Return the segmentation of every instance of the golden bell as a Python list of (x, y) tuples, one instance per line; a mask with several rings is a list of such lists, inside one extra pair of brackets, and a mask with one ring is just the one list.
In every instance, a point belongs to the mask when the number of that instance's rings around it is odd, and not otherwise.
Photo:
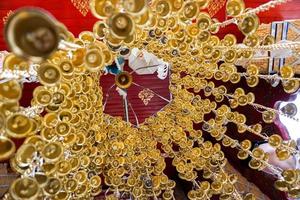
[(33, 135), (31, 136), (26, 138), (24, 142), (24, 144), (33, 144), (38, 151), (40, 151), (43, 147), (45, 143), (43, 139), (40, 135)]
[(238, 152), (237, 157), (242, 160), (244, 160), (248, 158), (249, 154), (245, 151), (242, 150)]
[(58, 113), (58, 117), (60, 121), (64, 122), (68, 122), (72, 120), (73, 116), (73, 115), (70, 110), (64, 109), (62, 110)]
[(78, 183), (79, 182), (75, 179), (67, 179), (67, 180), (64, 185), (65, 190), (68, 192), (74, 192), (76, 190)]
[(152, 14), (150, 10), (146, 10), (145, 12), (140, 15), (136, 16), (134, 16), (134, 20), (137, 25), (141, 27), (146, 27), (144, 26), (149, 25), (151, 20), (150, 20), (152, 16)]
[(106, 34), (106, 32), (107, 28), (108, 28), (106, 23), (102, 21), (99, 21), (95, 23), (93, 27), (93, 33), (94, 33), (96, 38), (100, 40), (103, 40)]
[(245, 5), (243, 0), (228, 0), (226, 4), (226, 12), (228, 16), (236, 17), (237, 16), (243, 13), (245, 9)]
[(23, 144), (18, 150), (16, 154), (16, 163), (21, 167), (27, 167), (31, 163), (35, 153), (37, 152), (36, 148), (33, 144), (27, 143), (29, 144)]
[(212, 24), (209, 29), (209, 31), (213, 34), (215, 34), (219, 32), (220, 26), (217, 25), (218, 22), (219, 24), (219, 20), (217, 18), (213, 18), (212, 20)]
[(71, 133), (66, 136), (64, 138), (63, 142), (64, 146), (71, 146), (75, 143), (77, 138), (75, 134)]
[(133, 20), (131, 16), (129, 14), (123, 13), (117, 13), (110, 18), (108, 23), (110, 30), (111, 34), (115, 37), (119, 39), (124, 39), (133, 34), (135, 29), (135, 25)]
[(2, 161), (10, 158), (15, 151), (16, 149), (14, 142), (10, 139), (4, 136), (0, 136), (0, 161)]
[(187, 26), (187, 31), (188, 35), (192, 37), (196, 37), (199, 33), (200, 31), (197, 25), (193, 24)]
[(48, 90), (42, 86), (38, 86), (37, 89), (36, 87), (33, 93), (34, 100), (40, 105), (49, 105), (52, 99), (52, 95), (49, 90)]
[(157, 28), (161, 29), (162, 30), (166, 30), (168, 28), (167, 25), (167, 19), (165, 18), (158, 18), (157, 21)]
[(27, 136), (29, 134), (32, 129), (32, 122), (28, 117), (24, 115), (19, 113), (15, 113), (7, 118), (6, 125), (7, 134), (11, 137), (16, 138), (23, 138)]
[(20, 83), (16, 80), (11, 80), (0, 84), (0, 97), (4, 100), (8, 102), (14, 102), (19, 101), (22, 95), (22, 89)]
[(300, 197), (300, 189), (298, 188), (293, 188), (289, 191), (288, 192), (288, 196), (294, 199), (296, 199)]
[(224, 54), (225, 60), (225, 62), (229, 63), (233, 63), (236, 59), (236, 50), (233, 49), (229, 49), (231, 50), (227, 50)]
[(25, 60), (24, 59), (19, 57), (12, 53), (7, 55), (6, 55), (3, 62), (3, 69), (18, 70), (24, 71), (28, 71), (29, 67), (29, 63)]
[(285, 92), (290, 94), (296, 92), (299, 88), (300, 84), (298, 80), (287, 80), (283, 82), (282, 81), (283, 88)]
[(250, 15), (246, 16), (239, 22), (238, 27), (241, 32), (245, 35), (250, 35), (256, 32), (259, 26), (259, 22), (260, 23), (258, 16), (257, 18), (257, 15)]
[(86, 171), (82, 170), (79, 171), (78, 170), (74, 176), (78, 182), (79, 183), (84, 183), (87, 179), (87, 175)]
[(71, 33), (63, 23), (57, 22), (56, 21), (56, 25), (57, 27), (60, 40), (63, 40), (69, 42), (73, 42), (75, 38), (73, 34), (74, 33)]
[(87, 184), (81, 184), (83, 185), (79, 185), (76, 191), (75, 192), (75, 193), (77, 197), (81, 197), (85, 196), (88, 190)]
[(254, 194), (250, 193), (246, 194), (243, 198), (243, 200), (256, 200), (256, 198)]
[(270, 35), (266, 35), (263, 40), (262, 43), (262, 45), (271, 45), (275, 43), (275, 39), (274, 36)]
[(40, 188), (36, 180), (32, 178), (26, 177), (22, 177), (24, 178), (19, 178), (14, 181), (10, 187), (9, 192), (9, 193), (13, 199), (25, 199), (30, 200), (37, 199), (38, 196), (40, 191)]
[(115, 83), (119, 88), (126, 89), (130, 87), (132, 83), (132, 78), (131, 74), (127, 73), (129, 72), (123, 71), (125, 72), (122, 72), (116, 76), (115, 81)]
[(85, 66), (88, 70), (92, 72), (96, 72), (102, 70), (104, 66), (104, 57), (101, 51), (102, 50), (96, 49), (91, 49), (86, 52), (85, 59)]
[(252, 169), (256, 169), (260, 168), (261, 164), (262, 165), (260, 161), (253, 159), (251, 159), (251, 160), (248, 165), (250, 165), (248, 166)]
[(28, 167), (24, 167), (24, 168), (19, 166), (16, 162), (16, 158), (14, 157), (12, 157), (9, 161), (10, 166), (13, 171), (17, 173), (23, 174), (27, 168)]
[(76, 135), (77, 137), (77, 139), (76, 144), (81, 146), (81, 145), (85, 144), (86, 140), (86, 137), (84, 133), (80, 132)]
[(84, 31), (80, 33), (78, 37), (79, 39), (83, 41), (84, 44), (89, 44), (94, 42), (95, 40), (95, 36), (93, 32), (88, 31)]
[(202, 12), (198, 15), (197, 20), (197, 22), (196, 22), (200, 30), (207, 30), (209, 27), (211, 23), (211, 19), (209, 15), (206, 13)]
[(260, 41), (259, 42), (259, 38), (258, 35), (254, 34), (253, 34), (246, 36), (243, 41), (243, 45), (244, 43), (245, 45), (250, 47), (254, 47), (258, 46)]
[(276, 189), (280, 190), (281, 191), (287, 192), (289, 189), (289, 185), (286, 181), (282, 180), (278, 180), (276, 181), (275, 181), (274, 185)]
[(41, 84), (48, 86), (53, 86), (59, 82), (61, 78), (61, 72), (57, 66), (53, 64), (47, 63), (43, 63), (38, 69), (37, 74), (38, 72), (38, 77)]
[(62, 190), (58, 192), (55, 196), (55, 200), (65, 200), (69, 199), (70, 195), (70, 194), (65, 191)]
[(171, 10), (172, 6), (169, 0), (159, 0), (155, 2), (155, 8), (157, 15), (162, 16), (160, 17), (165, 17), (171, 13)]
[(173, 12), (177, 12), (177, 11), (181, 10), (181, 9), (183, 6), (184, 1), (182, 0), (170, 0), (171, 6), (172, 6), (172, 10)]
[(41, 167), (41, 168), (46, 175), (49, 176), (53, 174), (56, 170), (56, 165), (53, 163), (44, 163)]
[(237, 40), (235, 36), (236, 35), (230, 34), (226, 34), (226, 35), (222, 41), (222, 44), (228, 47), (232, 46), (236, 44)]
[(198, 13), (199, 13), (199, 9), (198, 5), (199, 5), (197, 2), (193, 1), (189, 2), (186, 2), (183, 7), (182, 13), (183, 17), (184, 17), (190, 20), (196, 17), (197, 17)]
[(145, 12), (147, 8), (148, 1), (146, 0), (124, 0), (123, 3), (123, 7), (126, 11), (127, 12), (133, 15), (139, 15)]
[(43, 191), (47, 194), (51, 196), (52, 196), (58, 193), (62, 186), (60, 179), (54, 177), (50, 177), (46, 185), (43, 189), (44, 189)]
[(256, 76), (249, 76), (251, 77), (247, 77), (246, 80), (247, 83), (249, 87), (256, 87), (257, 86), (259, 82), (259, 78)]
[(77, 49), (77, 50), (73, 52), (72, 63), (75, 67), (77, 67), (83, 64), (84, 60), (84, 58), (86, 51), (84, 48), (81, 48)]
[(63, 160), (59, 161), (57, 164), (56, 162), (57, 173), (61, 176), (67, 175), (71, 170), (71, 166), (72, 167), (69, 161), (66, 160)]
[(116, 8), (110, 0), (91, 0), (90, 3), (90, 8), (92, 13), (96, 18), (101, 19), (107, 19), (105, 18), (110, 17), (116, 12)]
[(63, 154), (63, 148), (61, 144), (62, 143), (56, 142), (51, 142), (44, 146), (44, 147), (42, 151), (41, 150), (41, 154), (46, 161), (47, 162), (51, 163), (55, 162), (60, 159), (60, 158)]
[(46, 185), (48, 181), (48, 177), (42, 172), (36, 172), (34, 175), (35, 180), (37, 181), (40, 187), (42, 187), (46, 186)]
[(69, 124), (65, 122), (59, 122), (55, 127), (55, 131), (57, 135), (62, 136), (66, 136), (70, 133), (71, 129)]
[(202, 31), (198, 34), (197, 38), (198, 40), (198, 44), (203, 43), (209, 41), (209, 40), (211, 36), (210, 32), (208, 31)]
[[(104, 43), (100, 46), (106, 47), (104, 48), (110, 51), (110, 45), (113, 46), (121, 46), (121, 45), (123, 41), (124, 40), (128, 39), (131, 35), (129, 35), (125, 38), (124, 39), (120, 39), (116, 37), (115, 37), (111, 32), (107, 33), (104, 40), (105, 44)], [(101, 50), (104, 52), (104, 49)]]
[(57, 21), (45, 11), (40, 9), (32, 8), (25, 8), (15, 11), (9, 18), (6, 24), (5, 29), (6, 43), (7, 41), (8, 45), (12, 52), (21, 57), (25, 58), (34, 62), (40, 62), (50, 56), (57, 49), (59, 42), (59, 37), (57, 28), (55, 22)]
[(95, 187), (97, 188), (92, 188), (91, 191), (90, 190), (92, 196), (98, 196), (102, 191), (101, 187)]

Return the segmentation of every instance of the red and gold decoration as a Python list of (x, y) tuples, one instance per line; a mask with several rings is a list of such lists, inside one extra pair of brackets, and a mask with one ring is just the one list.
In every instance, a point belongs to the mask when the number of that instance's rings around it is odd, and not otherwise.
[(143, 101), (144, 105), (148, 105), (151, 100), (154, 96), (154, 94), (151, 90), (147, 88), (148, 89), (143, 89), (138, 95), (141, 100)]
[(8, 12), (2, 19), (4, 26), (6, 23), (8, 18), (13, 12), (14, 11), (10, 10)]
[(72, 3), (77, 10), (84, 16), (86, 16), (89, 11), (89, 0), (71, 0)]
[[(256, 34), (260, 24), (258, 14), (286, 2), (286, 0), (274, 0), (263, 4), (255, 8), (247, 8), (243, 0), (227, 0), (226, 5), (226, 13), (229, 18), (224, 21), (213, 20), (206, 11), (209, 0), (174, 1), (168, 0), (153, 0), (150, 5), (147, 0), (90, 0), (89, 5), (90, 12), (98, 19), (91, 30), (85, 30), (76, 37), (60, 22), (44, 10), (32, 7), (20, 8), (10, 15), (5, 26), (5, 39), (10, 51), (4, 58), (0, 81), (0, 160), (9, 162), (11, 168), (20, 176), (11, 185), (3, 199), (92, 199), (104, 191), (106, 200), (127, 199), (175, 199), (174, 192), (176, 182), (164, 172), (169, 161), (174, 168), (179, 178), (192, 184), (186, 196), (192, 200), (218, 198), (222, 200), (253, 200), (257, 198), (250, 192), (243, 193), (238, 190), (238, 175), (226, 171), (227, 159), (223, 149), (228, 148), (236, 149), (239, 160), (249, 160), (248, 165), (252, 170), (271, 171), (276, 179), (274, 187), (293, 198), (300, 198), (300, 174), (298, 169), (284, 169), (270, 163), (270, 155), (258, 147), (254, 146), (248, 138), (253, 134), (273, 147), (278, 159), (283, 161), (300, 156), (294, 140), (285, 140), (276, 132), (270, 135), (266, 134), (261, 123), (250, 124), (247, 120), (249, 116), (237, 109), (247, 106), (257, 110), (264, 124), (272, 124), (279, 115), (287, 115), (281, 111), (257, 102), (255, 94), (251, 90), (263, 80), (277, 80), (281, 85), (284, 92), (291, 94), (299, 90), (299, 78), (295, 76), (292, 65), (284, 65), (276, 75), (260, 74), (258, 66), (254, 64), (237, 65), (241, 61), (250, 61), (256, 52), (262, 50), (271, 52), (278, 49), (299, 51), (300, 46), (299, 42), (276, 43), (269, 34), (261, 40)], [(99, 84), (106, 66), (111, 66), (125, 47), (129, 49), (138, 48), (146, 51), (169, 63), (171, 72), (169, 90), (172, 95), (171, 102), (154, 115), (146, 119), (144, 123), (134, 126), (120, 117), (113, 117), (103, 112), (103, 92)], [(25, 83), (38, 83), (33, 92), (30, 106), (26, 107), (20, 104)], [(120, 88), (126, 90), (132, 86), (133, 82), (130, 72), (121, 72), (116, 76), (115, 83)], [(219, 29), (234, 24), (245, 37), (241, 44), (233, 33), (226, 34), (224, 38), (218, 38)], [(146, 105), (151, 99), (152, 91), (145, 89), (139, 95)], [(243, 139), (236, 139), (231, 131), (227, 131), (229, 126), (235, 126), (236, 133), (245, 135)], [(86, 1), (80, 1), (75, 5), (84, 16)], [(241, 87), (236, 84), (245, 81), (246, 87)], [(21, 145), (17, 145), (20, 140), (24, 140)]]

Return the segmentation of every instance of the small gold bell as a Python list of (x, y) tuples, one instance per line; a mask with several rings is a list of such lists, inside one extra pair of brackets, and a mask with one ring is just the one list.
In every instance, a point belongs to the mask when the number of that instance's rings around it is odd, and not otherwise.
[(118, 74), (115, 79), (115, 82), (118, 87), (124, 89), (126, 89), (130, 87), (132, 83), (132, 78), (131, 74), (130, 74), (127, 72), (123, 72), (119, 74)]
[(134, 22), (132, 18), (129, 14), (123, 13), (117, 13), (110, 18), (109, 25), (111, 33), (113, 36), (119, 39), (126, 39), (128, 36), (133, 34), (134, 32)]

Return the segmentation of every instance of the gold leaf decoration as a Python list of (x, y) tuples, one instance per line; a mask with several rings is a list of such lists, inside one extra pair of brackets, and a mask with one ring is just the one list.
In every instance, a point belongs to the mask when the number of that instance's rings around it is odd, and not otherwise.
[(209, 4), (207, 9), (210, 16), (212, 17), (225, 5), (226, 1), (227, 0), (211, 0)]
[(2, 18), (3, 24), (6, 24), (7, 20), (8, 20), (9, 16), (13, 14), (13, 11), (11, 10), (9, 10), (6, 15)]
[(71, 0), (72, 3), (77, 10), (84, 16), (86, 16), (89, 11), (89, 0)]
[(151, 90), (147, 88), (148, 89), (143, 89), (138, 95), (141, 100), (143, 101), (144, 105), (148, 105), (148, 104), (154, 96), (154, 94)]

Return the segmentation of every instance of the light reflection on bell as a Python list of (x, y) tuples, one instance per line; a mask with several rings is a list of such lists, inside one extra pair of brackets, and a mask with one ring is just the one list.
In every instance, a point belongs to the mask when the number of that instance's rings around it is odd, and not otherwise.
[(199, 12), (199, 6), (197, 5), (200, 5), (196, 3), (198, 2), (186, 2), (183, 8), (182, 13), (184, 17), (188, 19), (192, 19), (196, 17)]
[(274, 36), (270, 35), (266, 35), (263, 40), (262, 43), (262, 45), (271, 45), (275, 43), (275, 39)]
[(245, 8), (245, 5), (243, 0), (228, 0), (226, 4), (226, 12), (228, 16), (236, 17), (237, 16), (244, 12)]
[(0, 136), (0, 161), (5, 160), (11, 157), (14, 153), (16, 149), (14, 142), (10, 139), (4, 136)]
[(25, 58), (34, 62), (40, 62), (48, 57), (58, 48), (59, 40), (59, 36), (56, 24), (56, 20), (50, 15), (45, 11), (39, 9), (33, 8), (24, 8), (17, 10), (14, 14), (10, 16), (6, 24), (5, 29), (5, 37), (7, 43), (11, 51), (17, 55), (21, 57)]
[(121, 73), (116, 76), (115, 81), (116, 84), (119, 88), (126, 89), (130, 87), (132, 83), (132, 78), (131, 74), (128, 74), (130, 73), (124, 71), (124, 72)]
[(257, 15), (247, 15), (249, 16), (245, 16), (238, 25), (239, 30), (245, 35), (251, 35), (251, 34), (255, 33), (259, 26), (259, 22), (260, 23), (258, 16), (257, 18)]
[(146, 11), (147, 6), (148, 2), (147, 0), (124, 0), (123, 2), (123, 6), (125, 10), (129, 13), (133, 15), (139, 15)]
[(129, 14), (123, 13), (117, 13), (110, 18), (109, 23), (110, 31), (113, 36), (119, 39), (124, 39), (133, 34), (134, 32), (134, 22), (132, 18)]
[(172, 6), (169, 0), (158, 0), (157, 2), (156, 0), (155, 10), (156, 8), (157, 15), (162, 16), (160, 17), (165, 17), (169, 15), (171, 11), (172, 7)]

